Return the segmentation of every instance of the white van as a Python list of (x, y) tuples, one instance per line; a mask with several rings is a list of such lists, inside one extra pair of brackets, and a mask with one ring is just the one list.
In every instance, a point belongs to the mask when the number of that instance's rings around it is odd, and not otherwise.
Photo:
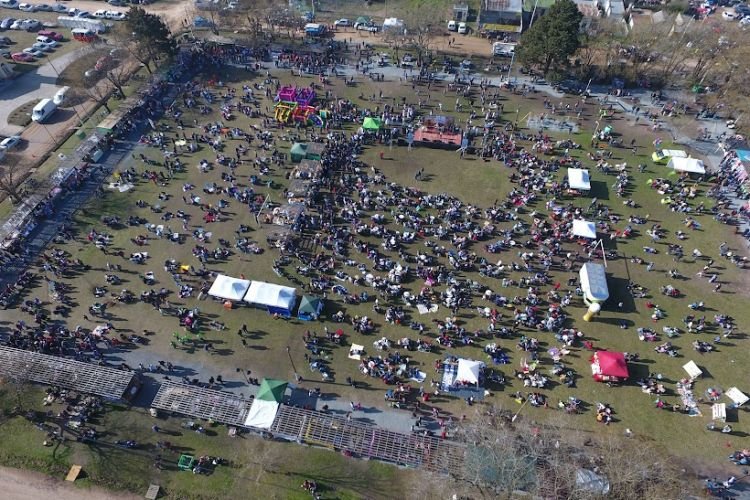
[(457, 31), (458, 27), (456, 21), (452, 20), (448, 22), (447, 27), (448, 30), (453, 32)]
[(70, 87), (68, 86), (64, 86), (56, 92), (52, 99), (54, 104), (58, 106), (62, 105), (65, 100), (66, 93), (69, 91)]
[(17, 0), (0, 0), (0, 7), (2, 7), (12, 9), (18, 9), (18, 5), (19, 5)]
[(468, 27), (466, 23), (465, 22), (461, 22), (460, 24), (459, 22), (458, 28), (457, 30), (459, 34), (467, 34), (468, 32)]
[(57, 106), (52, 99), (43, 99), (33, 108), (31, 117), (33, 121), (41, 123), (52, 115), (56, 110)]

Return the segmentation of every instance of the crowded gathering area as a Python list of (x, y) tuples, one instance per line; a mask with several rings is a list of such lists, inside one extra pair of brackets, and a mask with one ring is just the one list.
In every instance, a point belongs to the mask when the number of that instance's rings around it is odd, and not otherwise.
[[(548, 85), (469, 72), (438, 73), (386, 64), (388, 57), (365, 43), (340, 41), (290, 47), (271, 43), (251, 49), (208, 42), (182, 48), (175, 71), (101, 134), (103, 141), (133, 141), (132, 150), (115, 166), (90, 202), (66, 221), (39, 256), (28, 251), (22, 231), (6, 242), (0, 256), (4, 263), (23, 261), (27, 270), (3, 284), (0, 335), (2, 346), (126, 371), (155, 384), (179, 384), (253, 399), (270, 378), (287, 382), (275, 402), (407, 434), (449, 441), (480, 412), (497, 407), (518, 418), (544, 423), (552, 415), (564, 415), (567, 425), (594, 433), (654, 441), (676, 455), (738, 472), (749, 462), (746, 364), (748, 260), (745, 150), (727, 146), (715, 164), (674, 141), (679, 133), (663, 110), (678, 98), (654, 93), (645, 104), (600, 92), (561, 94)], [(35, 228), (58, 209), (64, 199), (51, 198), (35, 216)], [(77, 190), (77, 171), (63, 190)], [(257, 419), (273, 431), (274, 416)]]

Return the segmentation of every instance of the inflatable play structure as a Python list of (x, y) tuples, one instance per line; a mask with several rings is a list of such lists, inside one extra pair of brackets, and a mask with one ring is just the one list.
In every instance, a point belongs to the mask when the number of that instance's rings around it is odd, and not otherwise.
[(308, 87), (284, 86), (279, 90), (275, 99), (275, 119), (281, 123), (291, 123), (296, 122), (304, 125), (308, 124), (317, 127), (324, 127), (327, 111), (321, 110), (312, 105), (315, 99), (315, 91)]

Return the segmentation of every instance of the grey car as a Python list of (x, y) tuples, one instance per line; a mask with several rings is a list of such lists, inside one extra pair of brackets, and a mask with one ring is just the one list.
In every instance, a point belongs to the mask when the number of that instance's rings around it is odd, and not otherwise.
[(15, 22), (15, 18), (7, 17), (9, 18), (4, 18), (0, 23), (0, 28), (3, 29), (10, 29), (10, 26)]

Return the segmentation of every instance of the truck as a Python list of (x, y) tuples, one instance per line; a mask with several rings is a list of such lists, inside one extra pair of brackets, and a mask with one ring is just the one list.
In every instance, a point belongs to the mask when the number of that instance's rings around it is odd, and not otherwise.
[(43, 99), (33, 108), (31, 118), (34, 122), (42, 123), (48, 118), (57, 110), (57, 106), (52, 99), (46, 98), (48, 99)]
[(499, 42), (495, 42), (492, 46), (492, 56), (509, 57), (514, 57), (515, 48), (516, 44), (510, 43)]
[(65, 16), (59, 16), (57, 19), (59, 25), (69, 28), (75, 28), (88, 29), (96, 33), (105, 33), (108, 29), (108, 25), (101, 21), (102, 20)]
[(305, 34), (309, 36), (323, 36), (326, 30), (326, 26), (322, 24), (316, 23), (307, 23), (304, 28)]

